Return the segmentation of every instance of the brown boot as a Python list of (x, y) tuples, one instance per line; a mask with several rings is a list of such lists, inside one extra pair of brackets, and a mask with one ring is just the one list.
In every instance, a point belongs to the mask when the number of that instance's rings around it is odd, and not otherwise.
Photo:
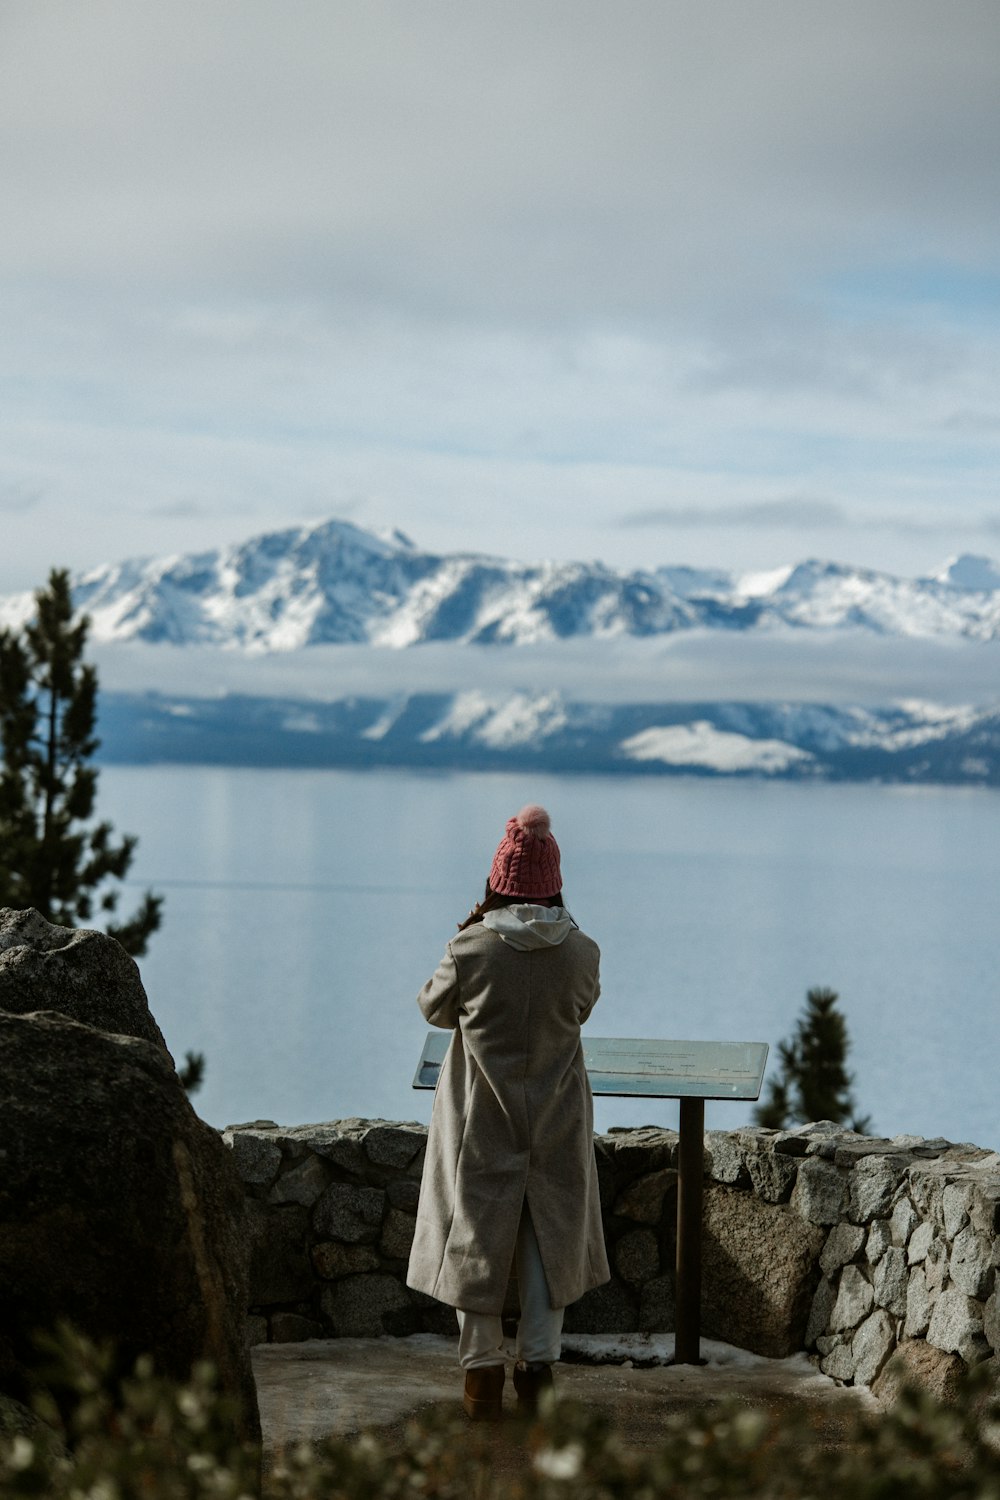
[(503, 1363), (466, 1370), (465, 1375), (463, 1406), (468, 1416), (474, 1420), (499, 1421), (502, 1413), (502, 1395), (505, 1378), (505, 1368)]
[(551, 1364), (542, 1363), (525, 1363), (518, 1360), (513, 1369), (513, 1381), (518, 1397), (518, 1410), (521, 1415), (532, 1417), (537, 1414), (539, 1399), (542, 1392), (555, 1390)]

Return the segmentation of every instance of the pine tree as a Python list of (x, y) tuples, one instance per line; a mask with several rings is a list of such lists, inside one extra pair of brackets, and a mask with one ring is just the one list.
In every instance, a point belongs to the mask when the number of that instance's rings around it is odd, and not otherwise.
[(867, 1133), (871, 1117), (857, 1118), (851, 1090), (854, 1080), (845, 1067), (850, 1046), (845, 1019), (836, 1008), (838, 993), (823, 986), (807, 991), (806, 1006), (791, 1039), (780, 1043), (778, 1049), (780, 1068), (779, 1076), (770, 1078), (767, 1097), (754, 1111), (755, 1123), (774, 1128), (784, 1128), (789, 1124), (828, 1120), (843, 1124), (860, 1133)]
[[(119, 893), (108, 882), (125, 879), (137, 841), (132, 835), (115, 842), (110, 822), (91, 823), (99, 774), (90, 761), (100, 743), (96, 736), (97, 674), (82, 658), (89, 626), (86, 616), (74, 623), (69, 573), (53, 569), (46, 588), (35, 593), (36, 614), (20, 634), (2, 628), (0, 635), (0, 906), (33, 907), (54, 924), (73, 926), (91, 919), (95, 901), (107, 917), (116, 911)], [(122, 923), (108, 921), (107, 929), (132, 955), (141, 955), (161, 920), (162, 898), (147, 892), (133, 915)]]
[(183, 1067), (178, 1070), (178, 1075), (181, 1085), (189, 1095), (199, 1091), (204, 1081), (206, 1065), (205, 1055), (199, 1052), (187, 1051), (185, 1055), (185, 1062)]

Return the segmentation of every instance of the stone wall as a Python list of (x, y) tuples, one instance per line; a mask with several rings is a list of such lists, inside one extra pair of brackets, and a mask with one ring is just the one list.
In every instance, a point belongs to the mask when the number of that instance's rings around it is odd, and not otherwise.
[[(825, 1122), (782, 1132), (754, 1129), (706, 1134), (702, 1333), (776, 1358), (805, 1348), (817, 1355), (822, 1369), (839, 1380), (876, 1385), (897, 1348), (911, 1366), (932, 1367), (939, 1384), (1000, 1350), (1000, 1312), (995, 1285), (1000, 1256), (1000, 1154), (908, 1135), (890, 1140), (861, 1137)], [(264, 1120), (225, 1131), (247, 1193), (252, 1237), (250, 1341), (456, 1331), (453, 1311), (404, 1286), (426, 1138), (423, 1125), (353, 1119), (286, 1129)], [(669, 1331), (673, 1328), (677, 1134), (648, 1126), (594, 1138), (612, 1280), (567, 1309), (565, 1327), (570, 1332)]]

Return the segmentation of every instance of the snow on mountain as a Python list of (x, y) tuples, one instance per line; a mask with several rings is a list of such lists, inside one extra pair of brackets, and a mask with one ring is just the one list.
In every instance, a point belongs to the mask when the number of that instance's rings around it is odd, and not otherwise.
[[(625, 573), (598, 563), (524, 563), (472, 553), (441, 555), (423, 552), (398, 531), (377, 535), (339, 520), (260, 535), (239, 545), (205, 553), (124, 562), (95, 569), (74, 581), (75, 602), (91, 616), (94, 641), (213, 645), (253, 653), (290, 651), (317, 644), (359, 644), (398, 648), (430, 642), (524, 645), (582, 637), (651, 637), (694, 629), (831, 631), (852, 628), (883, 635), (922, 638), (1000, 639), (1000, 568), (986, 557), (956, 557), (934, 578), (910, 579), (818, 559), (753, 575), (673, 566)], [(30, 595), (0, 600), (0, 623), (19, 625), (31, 610)]]
[(492, 748), (537, 743), (565, 729), (569, 721), (566, 709), (559, 693), (542, 694), (516, 693), (497, 701), (480, 692), (472, 691), (456, 695), (442, 718), (420, 734), (422, 744), (469, 735), (478, 744)]
[(740, 702), (602, 705), (573, 701), (552, 690), (535, 692), (466, 692), (311, 702), (228, 695), (216, 698), (187, 698), (154, 694), (105, 694), (102, 703), (103, 756), (111, 761), (279, 766), (400, 766), (444, 769), (757, 776), (785, 779), (1000, 785), (1000, 710), (951, 710), (914, 702), (880, 709)]
[(881, 572), (812, 560), (797, 565), (765, 601), (769, 616), (786, 624), (828, 629), (855, 625), (882, 633), (909, 636), (952, 635), (975, 639), (995, 639), (1000, 631), (1000, 592), (979, 596), (942, 580), (905, 580)]
[(657, 762), (676, 767), (702, 767), (719, 772), (756, 771), (768, 774), (787, 770), (793, 763), (813, 760), (811, 753), (781, 740), (751, 738), (743, 734), (720, 730), (706, 720), (697, 720), (690, 724), (649, 728), (623, 741), (620, 748), (625, 757), (642, 762)]
[[(331, 521), (260, 536), (236, 547), (196, 555), (127, 562), (95, 569), (75, 581), (74, 601), (91, 616), (94, 640), (182, 644), (213, 644), (253, 651), (286, 651), (317, 643), (362, 643), (396, 648), (439, 639), (483, 643), (526, 643), (578, 635), (657, 634), (697, 623), (697, 613), (653, 575), (618, 573), (599, 564), (525, 564), (473, 554), (437, 555), (419, 552), (400, 532), (379, 537), (345, 522)], [(0, 621), (19, 622), (31, 605), (22, 595), (0, 606)]]

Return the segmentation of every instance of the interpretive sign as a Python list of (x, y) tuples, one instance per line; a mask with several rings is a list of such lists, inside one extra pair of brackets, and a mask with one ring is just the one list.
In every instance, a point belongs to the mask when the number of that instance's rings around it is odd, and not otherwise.
[[(593, 1093), (606, 1096), (754, 1100), (759, 1097), (768, 1049), (764, 1043), (700, 1041), (674, 1041), (658, 1039), (583, 1037), (584, 1060)], [(413, 1083), (415, 1089), (434, 1089), (452, 1034), (440, 1029), (427, 1036)]]
[[(587, 1037), (583, 1039), (584, 1061), (594, 1095), (678, 1099), (680, 1103), (678, 1166), (675, 1338), (675, 1363), (700, 1363), (701, 1240), (704, 1134), (704, 1103), (705, 1099), (756, 1100), (760, 1093), (768, 1051), (766, 1043)], [(451, 1032), (438, 1030), (427, 1035), (413, 1084), (416, 1089), (434, 1089), (451, 1039)]]

